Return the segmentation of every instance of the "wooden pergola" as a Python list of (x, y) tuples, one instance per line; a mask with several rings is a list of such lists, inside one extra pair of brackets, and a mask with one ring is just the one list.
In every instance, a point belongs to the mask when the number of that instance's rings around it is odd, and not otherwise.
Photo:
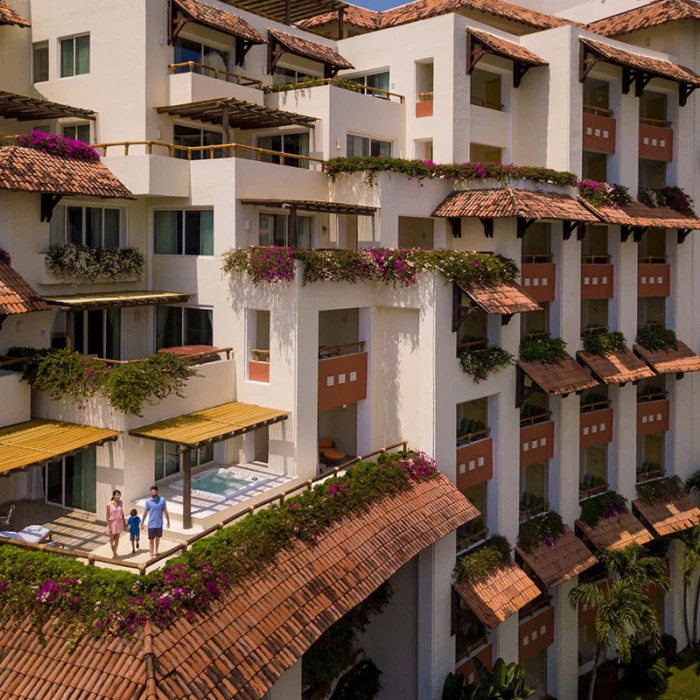
[(189, 300), (191, 293), (184, 293), (160, 291), (124, 291), (122, 292), (107, 292), (101, 293), (64, 295), (43, 297), (43, 301), (50, 305), (71, 311), (112, 308), (125, 308), (139, 306), (149, 306), (184, 303)]
[(225, 0), (230, 4), (240, 9), (289, 25), (320, 14), (337, 11), (341, 13), (349, 5), (339, 0)]
[(44, 119), (73, 118), (96, 120), (96, 113), (91, 110), (71, 106), (39, 98), (31, 97), (5, 91), (0, 91), (0, 118), (15, 119), (19, 121), (32, 121)]

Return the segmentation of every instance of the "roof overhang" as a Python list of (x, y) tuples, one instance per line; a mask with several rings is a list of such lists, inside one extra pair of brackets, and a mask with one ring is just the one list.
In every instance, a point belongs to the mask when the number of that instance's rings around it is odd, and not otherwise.
[(45, 119), (72, 118), (95, 120), (97, 115), (93, 110), (75, 107), (39, 98), (31, 97), (5, 91), (0, 91), (0, 118), (15, 119), (19, 121), (33, 121)]
[(633, 506), (636, 512), (652, 529), (660, 537), (684, 531), (700, 523), (700, 510), (695, 505), (687, 494), (681, 493), (675, 495), (667, 495), (650, 502), (640, 499), (633, 501)]
[(524, 292), (520, 286), (514, 283), (510, 284), (502, 283), (491, 286), (484, 286), (468, 285), (455, 281), (456, 286), (469, 298), (473, 305), (488, 314), (511, 315), (517, 313), (522, 313), (541, 310), (543, 308), (534, 299)]
[[(544, 365), (541, 361), (525, 362), (517, 359), (517, 369), (528, 376), (534, 385), (549, 396), (564, 396), (575, 393), (597, 386), (599, 382), (588, 374), (584, 368), (570, 355), (566, 353), (564, 358), (559, 362)], [(526, 392), (528, 388), (524, 388), (524, 377), (518, 377), (518, 390)]]
[(592, 373), (601, 382), (607, 384), (624, 384), (628, 382), (636, 382), (642, 379), (654, 376), (654, 371), (630, 350), (625, 348), (625, 351), (607, 355), (599, 355), (581, 350), (577, 354), (578, 358)]
[(17, 26), (21, 28), (26, 28), (31, 26), (29, 22), (12, 8), (5, 0), (0, 0), (0, 26)]
[(376, 214), (380, 208), (376, 207), (342, 203), (306, 200), (280, 199), (256, 199), (244, 198), (239, 200), (243, 205), (247, 205), (264, 207), (285, 209), (319, 213), (340, 214), (364, 216), (372, 216)]
[(693, 352), (685, 343), (678, 341), (675, 348), (671, 348), (664, 350), (651, 351), (638, 344), (633, 346), (634, 352), (641, 358), (658, 374), (682, 374), (686, 372), (700, 371), (700, 357)]
[(123, 308), (141, 306), (186, 303), (189, 299), (192, 293), (185, 293), (158, 291), (126, 291), (124, 292), (109, 292), (90, 294), (78, 294), (43, 297), (44, 302), (53, 306), (68, 310), (104, 309), (114, 307)]
[(586, 538), (599, 550), (610, 549), (623, 549), (630, 544), (635, 543), (642, 545), (651, 541), (653, 537), (649, 531), (629, 511), (601, 519), (594, 528), (590, 526), (582, 520), (576, 520), (575, 524)]
[(20, 276), (18, 272), (0, 259), (0, 328), (4, 316), (40, 311), (48, 311), (50, 307), (32, 287)]
[(341, 10), (349, 5), (339, 0), (225, 0), (230, 4), (247, 11), (288, 25), (326, 12)]
[(324, 78), (334, 78), (340, 69), (351, 69), (355, 67), (336, 51), (330, 47), (282, 32), (270, 29), (268, 33), (268, 54), (267, 73), (272, 75), (277, 64), (284, 54), (288, 53), (324, 64)]

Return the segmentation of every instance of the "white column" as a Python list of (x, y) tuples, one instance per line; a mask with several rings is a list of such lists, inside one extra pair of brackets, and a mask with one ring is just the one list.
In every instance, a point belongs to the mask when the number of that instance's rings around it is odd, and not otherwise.
[(501, 658), (507, 663), (518, 662), (519, 656), (519, 638), (518, 634), (519, 628), (519, 617), (517, 613), (508, 618), (495, 629), (492, 638), (495, 638), (496, 652), (493, 659)]
[(578, 610), (570, 605), (568, 599), (570, 591), (578, 582), (578, 576), (565, 582), (552, 591), (555, 610), (555, 641), (548, 649), (547, 655), (548, 667), (548, 689), (551, 695), (555, 696), (560, 700), (576, 700), (577, 696), (578, 670)]
[(289, 669), (285, 672), (269, 692), (269, 700), (301, 700), (302, 678), (302, 660), (300, 659)]

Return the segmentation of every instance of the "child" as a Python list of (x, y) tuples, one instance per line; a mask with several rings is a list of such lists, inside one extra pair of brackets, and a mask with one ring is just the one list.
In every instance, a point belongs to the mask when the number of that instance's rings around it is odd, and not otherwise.
[(132, 553), (133, 553), (140, 548), (140, 528), (141, 518), (139, 518), (136, 509), (132, 509), (130, 513), (130, 517), (127, 522), (130, 530), (130, 540), (132, 544)]

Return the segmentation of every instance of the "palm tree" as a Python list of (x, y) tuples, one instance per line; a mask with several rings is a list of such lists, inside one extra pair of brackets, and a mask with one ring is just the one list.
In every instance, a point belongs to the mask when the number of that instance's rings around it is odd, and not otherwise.
[(697, 622), (698, 608), (700, 593), (700, 581), (696, 590), (696, 594), (694, 610), (693, 633), (691, 638), (687, 604), (687, 596), (694, 576), (700, 566), (700, 525), (696, 525), (682, 534), (681, 539), (685, 546), (682, 560), (680, 565), (683, 585), (683, 604), (684, 622), (686, 637), (688, 644), (695, 648), (697, 640)]
[(666, 567), (662, 559), (648, 555), (639, 544), (632, 544), (621, 550), (606, 550), (597, 555), (609, 573), (616, 576), (606, 592), (590, 583), (582, 583), (573, 588), (569, 596), (569, 603), (576, 608), (581, 604), (597, 607), (595, 623), (597, 642), (588, 696), (589, 700), (593, 700), (597, 672), (602, 653), (614, 642), (621, 662), (629, 661), (633, 645), (649, 635), (652, 649), (660, 649), (661, 637), (652, 602), (642, 590), (650, 585), (656, 585), (666, 592), (669, 586)]

